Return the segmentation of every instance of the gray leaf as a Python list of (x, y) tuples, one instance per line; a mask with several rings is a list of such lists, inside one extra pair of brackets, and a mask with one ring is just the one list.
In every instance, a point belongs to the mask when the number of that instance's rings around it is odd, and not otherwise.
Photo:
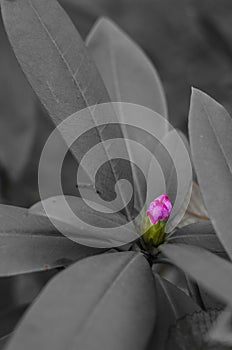
[(201, 247), (218, 254), (225, 255), (225, 251), (218, 238), (212, 225), (209, 220), (204, 222), (192, 224), (183, 227), (176, 230), (175, 233), (170, 236), (167, 240), (168, 243), (174, 243), (176, 244), (181, 243), (193, 245)]
[(197, 174), (200, 187), (207, 211), (218, 236), (231, 259), (232, 257), (232, 239), (231, 235), (232, 219), (231, 211), (232, 191), (232, 119), (223, 107), (214, 100), (199, 90), (194, 89), (192, 94), (189, 118), (189, 127), (190, 141), (194, 164)]
[[(73, 196), (65, 196), (65, 202), (69, 204), (67, 208), (64, 204), (63, 196), (56, 196), (37, 203), (30, 208), (30, 213), (39, 215), (48, 216), (60, 231), (66, 236), (76, 242), (92, 247), (111, 248), (115, 246), (121, 246), (133, 241), (138, 238), (134, 224), (127, 221), (124, 215), (118, 212), (112, 213), (107, 213), (107, 208), (96, 203), (98, 202), (88, 201), (88, 204), (81, 198)], [(91, 192), (93, 199), (95, 195)]]
[(183, 244), (165, 244), (159, 247), (162, 253), (168, 257), (174, 264), (188, 274), (201, 285), (211, 292), (211, 293), (225, 302), (232, 305), (232, 286), (231, 282), (232, 278), (232, 264), (226, 260), (202, 248)]
[[(86, 113), (88, 121), (92, 127), (91, 131), (84, 135), (81, 141), (72, 143), (71, 151), (79, 162), (85, 152), (86, 154), (89, 145), (98, 143), (111, 137), (124, 139), (120, 127), (117, 123), (112, 133), (106, 128), (99, 128), (93, 115), (94, 105), (111, 101), (96, 67), (90, 57), (79, 34), (71, 21), (56, 0), (19, 0), (13, 1), (3, 0), (1, 4), (2, 14), (5, 27), (11, 44), (22, 68), (33, 88), (48, 111), (54, 122), (57, 125), (69, 116), (82, 109), (86, 109)], [(96, 186), (106, 200), (112, 200), (115, 195), (114, 186), (122, 172), (131, 184), (132, 182), (131, 169), (129, 163), (120, 164), (111, 160), (106, 148), (102, 142), (100, 151), (110, 160), (104, 168)], [(113, 119), (116, 124), (118, 120), (114, 114)], [(63, 134), (64, 138), (70, 136)]]
[(26, 209), (15, 207), (0, 205), (0, 277), (7, 276), (29, 272), (40, 271), (46, 270), (57, 267), (64, 266), (87, 256), (95, 254), (102, 250), (83, 246), (73, 242), (60, 234), (52, 225), (48, 218), (37, 215), (30, 214)]
[(155, 299), (155, 287), (153, 277), (148, 264), (142, 255), (130, 252), (105, 254), (83, 260), (63, 271), (50, 281), (27, 313), (7, 347), (8, 350), (18, 349), (51, 350), (75, 349), (96, 350), (108, 349), (115, 350), (126, 350), (130, 349), (139, 350), (145, 349), (154, 325), (156, 312)]
[(1, 166), (5, 168), (10, 178), (14, 181), (18, 179), (27, 163), (31, 150), (35, 134), (36, 120), (35, 122), (36, 110), (35, 97), (30, 88), (22, 72), (18, 67), (18, 63), (14, 55), (10, 46), (1, 19), (0, 21), (0, 100), (0, 160)]
[[(161, 277), (155, 273), (156, 288), (157, 296), (157, 319), (155, 327), (150, 345), (148, 349), (151, 350), (157, 349), (158, 350), (166, 350), (166, 346), (169, 336), (170, 328), (177, 324), (177, 320), (187, 315), (195, 312), (200, 310), (199, 306), (194, 303), (190, 297), (189, 297), (177, 287)], [(176, 350), (176, 348), (172, 349)]]
[(133, 103), (150, 108), (167, 118), (167, 106), (163, 89), (157, 72), (151, 62), (139, 46), (128, 36), (110, 20), (106, 18), (101, 18), (95, 25), (89, 34), (86, 41), (88, 47), (93, 57), (111, 97), (112, 101), (125, 102)]

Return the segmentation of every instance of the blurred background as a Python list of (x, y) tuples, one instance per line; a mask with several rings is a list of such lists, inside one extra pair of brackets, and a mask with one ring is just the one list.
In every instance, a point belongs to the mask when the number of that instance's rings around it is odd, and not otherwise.
[[(153, 62), (160, 76), (167, 98), (170, 121), (176, 127), (187, 133), (187, 121), (191, 86), (197, 87), (208, 93), (232, 112), (232, 0), (116, 0), (58, 0), (69, 15), (84, 39), (97, 18), (101, 16), (106, 16), (112, 19), (140, 45)], [(0, 202), (20, 206), (28, 207), (39, 200), (37, 181), (37, 170), (40, 154), (53, 125), (47, 114), (34, 94), (21, 71), (8, 42), (1, 19), (0, 21)], [(41, 284), (51, 276), (49, 274), (41, 279), (27, 276), (8, 279), (0, 286), (4, 298), (0, 298), (0, 307), (5, 309), (6, 304), (20, 301), (20, 305), (28, 302), (37, 294)], [(71, 191), (73, 160), (68, 158), (64, 181), (67, 185), (67, 190)], [(48, 187), (52, 184), (52, 180), (49, 176), (49, 168), (55, 160), (51, 159), (48, 169)]]

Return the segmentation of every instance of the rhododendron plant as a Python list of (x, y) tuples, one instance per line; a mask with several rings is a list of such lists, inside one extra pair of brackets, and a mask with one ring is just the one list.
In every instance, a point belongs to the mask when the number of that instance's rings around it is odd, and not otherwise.
[[(223, 107), (203, 92), (193, 89), (190, 103), (189, 122), (190, 146), (187, 138), (169, 124), (165, 95), (157, 72), (143, 51), (110, 20), (103, 18), (98, 21), (84, 43), (75, 26), (56, 0), (0, 0), (4, 26), (15, 55), (26, 77), (56, 126), (52, 135), (57, 137), (43, 160), (46, 166), (42, 167), (46, 191), (30, 209), (0, 204), (0, 276), (2, 285), (12, 276), (24, 274), (33, 278), (41, 287), (41, 293), (16, 310), (11, 304), (10, 313), (4, 312), (0, 319), (0, 349), (4, 345), (6, 350), (188, 350), (232, 349), (231, 315), (232, 301), (232, 217), (231, 213), (232, 193), (232, 119)], [(192, 162), (205, 206), (199, 191), (197, 199), (192, 190)], [(72, 162), (72, 182), (65, 181), (65, 160)], [(38, 273), (47, 274), (51, 269), (46, 286), (41, 286)], [(192, 224), (179, 227), (186, 210)], [(130, 123), (125, 122), (126, 108), (134, 111), (129, 114)], [(61, 167), (51, 167), (51, 163), (57, 165), (60, 156), (63, 162)], [(99, 113), (99, 105), (106, 107), (108, 113)], [(39, 191), (41, 189), (41, 175), (38, 170)], [(71, 127), (64, 124), (71, 119)], [(163, 193), (146, 206), (159, 193)], [(80, 110), (84, 118), (78, 118)], [(73, 0), (70, 8), (76, 7)]]

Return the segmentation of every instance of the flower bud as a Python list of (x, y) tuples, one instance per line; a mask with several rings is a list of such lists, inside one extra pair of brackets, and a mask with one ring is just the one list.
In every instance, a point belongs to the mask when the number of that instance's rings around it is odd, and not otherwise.
[(168, 194), (162, 194), (150, 203), (149, 207), (146, 212), (146, 215), (142, 221), (142, 232), (144, 232), (143, 237), (144, 241), (146, 242), (148, 246), (154, 246), (156, 247), (164, 241), (165, 237), (165, 226), (168, 219), (172, 210), (172, 205), (167, 195)]

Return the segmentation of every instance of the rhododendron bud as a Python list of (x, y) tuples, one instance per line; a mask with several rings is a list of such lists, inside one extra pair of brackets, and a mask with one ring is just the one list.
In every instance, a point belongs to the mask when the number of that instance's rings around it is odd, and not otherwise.
[(158, 197), (152, 202), (151, 202), (147, 211), (146, 212), (152, 223), (152, 224), (156, 224), (158, 221), (163, 220), (167, 220), (170, 214), (172, 209), (172, 205), (169, 199), (167, 194), (163, 194)]
[(150, 246), (157, 246), (163, 242), (165, 237), (165, 226), (168, 219), (171, 213), (172, 209), (172, 205), (167, 195), (168, 194), (162, 194), (153, 201), (150, 204), (146, 212), (147, 215), (143, 218), (142, 225), (143, 238), (146, 243)]

